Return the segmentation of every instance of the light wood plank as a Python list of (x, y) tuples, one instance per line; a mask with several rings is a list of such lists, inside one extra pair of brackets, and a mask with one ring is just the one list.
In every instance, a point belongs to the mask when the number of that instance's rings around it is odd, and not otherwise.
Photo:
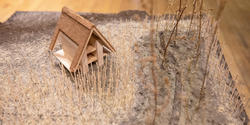
[(87, 54), (88, 53), (84, 52), (81, 63), (82, 71), (86, 73), (87, 71), (88, 73), (88, 64), (89, 58), (88, 60)]
[(104, 64), (103, 55), (103, 47), (97, 40), (96, 44), (97, 52), (96, 56), (97, 54), (98, 64), (100, 66), (102, 66)]
[(88, 45), (87, 48), (87, 54), (91, 53), (97, 50), (96, 49), (94, 46), (90, 45)]
[(97, 61), (97, 57), (93, 55), (89, 55), (88, 57), (89, 61), (88, 59), (88, 64), (92, 63), (93, 62)]

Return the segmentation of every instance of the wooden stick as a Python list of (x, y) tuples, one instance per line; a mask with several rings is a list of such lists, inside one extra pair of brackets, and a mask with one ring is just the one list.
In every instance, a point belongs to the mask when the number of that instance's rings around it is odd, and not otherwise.
[(103, 47), (97, 40), (96, 43), (97, 55), (98, 65), (101, 66), (104, 64), (103, 57)]

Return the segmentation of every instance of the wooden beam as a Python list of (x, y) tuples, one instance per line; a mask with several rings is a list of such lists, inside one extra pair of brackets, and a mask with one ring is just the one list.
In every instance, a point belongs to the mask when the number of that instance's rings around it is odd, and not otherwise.
[(58, 36), (59, 32), (59, 26), (56, 26), (54, 33), (52, 37), (51, 43), (49, 49), (51, 52), (53, 50)]
[(104, 64), (103, 55), (103, 47), (97, 40), (96, 42), (97, 54), (97, 58), (98, 62), (97, 60), (99, 66), (102, 66)]
[(81, 67), (82, 69), (81, 70), (85, 73), (89, 72), (88, 71), (88, 63), (87, 52), (84, 52), (81, 63)]
[(97, 50), (96, 49), (94, 46), (90, 45), (88, 45), (87, 48), (87, 54), (91, 53)]

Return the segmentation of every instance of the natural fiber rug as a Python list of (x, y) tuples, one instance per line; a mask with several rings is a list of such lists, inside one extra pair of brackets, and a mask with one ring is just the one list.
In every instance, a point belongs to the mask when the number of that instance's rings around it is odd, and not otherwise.
[[(113, 62), (119, 62), (116, 74), (122, 77), (116, 80), (117, 86), (129, 87), (127, 92), (121, 91), (120, 95), (124, 95), (125, 102), (121, 96), (114, 96), (122, 98), (118, 104), (123, 106), (112, 105), (107, 102), (103, 103), (94, 96), (89, 99), (88, 95), (84, 95), (83, 101), (78, 104), (72, 103), (77, 96), (68, 97), (60, 101), (60, 96), (55, 96), (52, 92), (59, 93), (67, 89), (64, 88), (57, 90), (56, 84), (52, 87), (48, 84), (46, 92), (43, 94), (45, 83), (39, 82), (25, 83), (35, 77), (29, 72), (37, 72), (38, 76), (43, 71), (48, 74), (47, 79), (54, 79), (50, 71), (51, 67), (60, 72), (59, 62), (53, 56), (49, 54), (48, 49), (53, 32), (60, 14), (56, 12), (17, 12), (10, 19), (4, 23), (0, 24), (0, 118), (0, 124), (91, 124), (117, 124), (126, 125), (151, 124), (154, 120), (158, 125), (173, 124), (213, 124), (246, 124), (248, 120), (236, 88), (235, 87), (223, 55), (218, 41), (213, 44), (209, 43), (212, 28), (208, 30), (210, 32), (202, 32), (202, 37), (200, 47), (200, 54), (197, 59), (197, 44), (198, 39), (195, 32), (195, 27), (191, 33), (192, 36), (186, 36), (190, 20), (188, 16), (183, 17), (178, 27), (179, 31), (175, 40), (171, 42), (167, 50), (166, 59), (163, 55), (166, 44), (173, 26), (174, 15), (165, 15), (155, 21), (155, 30), (154, 35), (150, 35), (150, 21), (151, 17), (144, 12), (140, 11), (126, 11), (116, 14), (106, 14), (84, 13), (80, 14), (94, 23), (97, 27), (113, 45), (118, 52), (109, 56), (116, 58)], [(205, 72), (207, 54), (209, 50), (209, 45), (212, 45), (210, 60), (208, 64), (209, 72), (205, 81), (205, 89), (201, 90), (202, 85)], [(73, 91), (78, 91), (78, 88), (73, 84)], [(204, 25), (209, 24), (204, 18)], [(51, 85), (57, 82), (52, 80)], [(154, 83), (157, 83), (157, 88), (154, 87)], [(115, 81), (116, 77), (109, 79)], [(128, 97), (130, 89), (132, 94)], [(61, 48), (59, 43), (56, 48)], [(21, 75), (21, 80), (16, 79)], [(157, 94), (157, 100), (155, 100), (155, 94)], [(36, 78), (41, 82), (40, 78)]]

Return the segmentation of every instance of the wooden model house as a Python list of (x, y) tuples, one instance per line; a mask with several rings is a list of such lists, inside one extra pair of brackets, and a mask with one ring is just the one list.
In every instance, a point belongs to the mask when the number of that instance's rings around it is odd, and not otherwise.
[(99, 66), (103, 65), (104, 61), (103, 62), (103, 57), (107, 55), (107, 54), (111, 52), (115, 52), (114, 48), (107, 40), (98, 30), (91, 22), (77, 14), (71, 10), (65, 7), (64, 7), (61, 14), (60, 18), (55, 29), (49, 49), (52, 51), (54, 47), (56, 42), (59, 41), (62, 43), (62, 49), (54, 53), (54, 54), (59, 60), (70, 72), (74, 72), (78, 69), (82, 69), (85, 72), (89, 71), (88, 70), (88, 64), (97, 61)]

